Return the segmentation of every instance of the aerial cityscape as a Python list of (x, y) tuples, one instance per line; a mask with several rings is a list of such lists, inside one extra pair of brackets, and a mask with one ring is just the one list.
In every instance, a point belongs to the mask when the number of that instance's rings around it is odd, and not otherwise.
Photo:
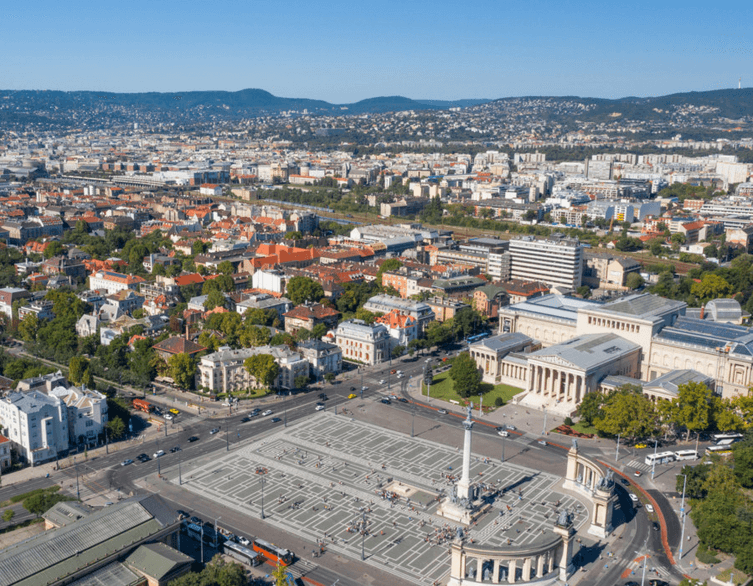
[(358, 6), (334, 0), (323, 10), (304, 3), (165, 3), (122, 6), (77, 1), (7, 7), (0, 86), (0, 586), (477, 586), (509, 584), (552, 586), (742, 586), (753, 581), (753, 88), (749, 87), (751, 44), (738, 7), (678, 4), (607, 7), (594, 3), (510, 6), (484, 1), (467, 13), (446, 2)]

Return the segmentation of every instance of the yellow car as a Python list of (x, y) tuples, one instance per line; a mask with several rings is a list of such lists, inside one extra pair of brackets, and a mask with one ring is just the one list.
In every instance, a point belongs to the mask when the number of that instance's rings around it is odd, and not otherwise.
[(347, 398), (350, 399), (356, 398), (357, 396), (356, 394), (352, 393), (350, 394), (349, 394)]
[(643, 443), (639, 443), (641, 444), (636, 444), (635, 447), (637, 449), (643, 449), (648, 447), (647, 444)]
[(178, 409), (172, 408), (168, 411), (171, 413), (175, 415), (177, 415), (181, 412)]

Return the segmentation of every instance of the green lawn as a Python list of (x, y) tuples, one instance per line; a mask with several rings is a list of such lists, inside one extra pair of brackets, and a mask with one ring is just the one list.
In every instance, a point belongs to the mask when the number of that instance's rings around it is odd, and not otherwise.
[[(465, 401), (471, 401), (476, 408), (480, 402), (479, 394), (465, 398), (460, 397), (454, 388), (454, 382), (447, 371), (434, 376), (430, 391), (430, 397), (447, 401), (458, 401), (462, 404)], [(523, 391), (523, 389), (510, 386), (505, 384), (493, 385), (489, 383), (482, 383), (481, 386), (483, 397), (483, 406), (493, 410), (496, 398), (500, 396), (505, 404), (515, 395)], [(427, 388), (425, 384), (423, 387), (423, 394), (427, 395)]]
[(595, 427), (587, 425), (585, 422), (579, 422), (570, 426), (574, 431), (585, 434), (590, 434), (597, 435), (597, 431)]

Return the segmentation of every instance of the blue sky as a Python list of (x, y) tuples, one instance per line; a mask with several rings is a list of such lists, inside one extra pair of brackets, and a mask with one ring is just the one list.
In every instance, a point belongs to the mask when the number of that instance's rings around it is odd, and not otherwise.
[(744, 87), (753, 86), (753, 40), (750, 34), (751, 5), (743, 1), (709, 2), (642, 1), (624, 2), (556, 0), (376, 1), (343, 1), (171, 0), (40, 1), (4, 3), (0, 10), (0, 89), (43, 89), (113, 91), (117, 92), (264, 89), (278, 96), (313, 98), (342, 104), (376, 96), (395, 95), (428, 99), (492, 98), (526, 95), (572, 95), (613, 98), (631, 95), (643, 96), (734, 87), (741, 75)]

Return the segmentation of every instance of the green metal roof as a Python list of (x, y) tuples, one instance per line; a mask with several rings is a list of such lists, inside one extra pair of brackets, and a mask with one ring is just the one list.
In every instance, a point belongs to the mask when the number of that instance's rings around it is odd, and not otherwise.
[(177, 569), (185, 565), (194, 562), (192, 558), (170, 547), (163, 543), (159, 542), (140, 546), (124, 560), (130, 566), (143, 572), (147, 575), (160, 581), (171, 574)]

